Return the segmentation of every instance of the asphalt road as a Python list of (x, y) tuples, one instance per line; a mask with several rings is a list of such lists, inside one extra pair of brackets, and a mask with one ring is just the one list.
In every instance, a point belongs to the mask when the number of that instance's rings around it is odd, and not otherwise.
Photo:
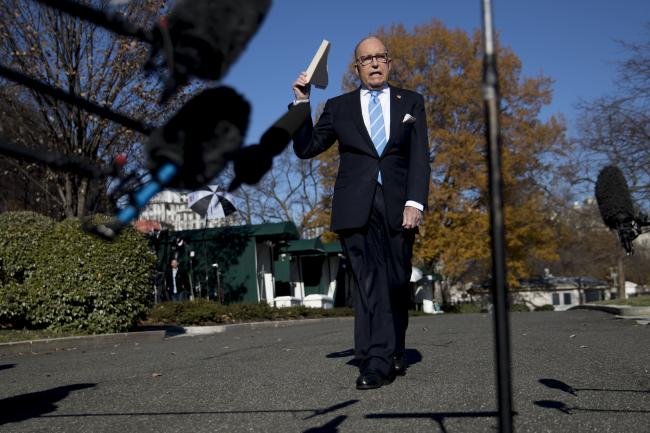
[[(304, 432), (309, 433), (342, 432), (497, 432), (492, 317), (483, 313), (412, 318), (406, 343), (411, 364), (406, 376), (378, 390), (358, 391), (353, 387), (358, 372), (352, 364), (352, 319), (332, 319), (275, 328), (229, 328), (225, 333), (201, 337), (177, 337), (161, 341), (83, 350), (69, 350), (49, 354), (0, 357), (0, 432)], [(516, 432), (650, 432), (650, 327), (600, 312), (579, 310), (566, 312), (515, 313), (511, 317), (513, 374), (514, 424)]]

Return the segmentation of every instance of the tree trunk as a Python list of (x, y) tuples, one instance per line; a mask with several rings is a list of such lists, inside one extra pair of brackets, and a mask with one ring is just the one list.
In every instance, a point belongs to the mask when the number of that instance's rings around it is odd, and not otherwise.
[(440, 283), (442, 299), (443, 303), (447, 304), (451, 304), (451, 292), (450, 294), (451, 283), (449, 279), (443, 279)]
[(63, 190), (61, 194), (65, 216), (68, 218), (74, 217), (74, 207), (72, 201), (73, 191), (73, 186), (72, 181), (70, 177), (70, 174), (66, 174), (65, 177)]
[(86, 203), (87, 199), (89, 179), (81, 179), (78, 189), (77, 194), (77, 201), (76, 205), (77, 209), (75, 216), (80, 217), (85, 216), (86, 210)]

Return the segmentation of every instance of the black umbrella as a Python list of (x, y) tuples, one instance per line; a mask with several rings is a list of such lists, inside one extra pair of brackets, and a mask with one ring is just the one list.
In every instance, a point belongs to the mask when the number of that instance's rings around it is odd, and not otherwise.
[(191, 210), (197, 213), (206, 219), (214, 219), (223, 218), (237, 211), (233, 201), (233, 196), (221, 189), (219, 185), (208, 185), (196, 191), (192, 192), (187, 196), (188, 206)]

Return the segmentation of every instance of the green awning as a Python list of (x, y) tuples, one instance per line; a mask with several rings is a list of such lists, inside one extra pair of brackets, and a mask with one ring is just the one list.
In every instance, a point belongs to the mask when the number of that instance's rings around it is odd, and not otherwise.
[(270, 237), (288, 239), (299, 239), (300, 236), (296, 227), (292, 222), (280, 222), (278, 223), (268, 223), (241, 227), (253, 227), (252, 235), (256, 237)]
[(331, 254), (335, 254), (342, 253), (343, 251), (342, 246), (340, 242), (332, 242), (330, 243), (325, 243), (324, 242), (323, 247), (326, 253)]
[(323, 244), (318, 237), (313, 239), (295, 240), (290, 240), (284, 245), (280, 247), (280, 253), (285, 253), (293, 255), (307, 255), (305, 254), (314, 255), (316, 252), (321, 254), (325, 253), (325, 248)]
[(282, 222), (278, 223), (269, 223), (253, 225), (223, 226), (223, 227), (194, 229), (168, 232), (175, 237), (181, 237), (189, 241), (195, 239), (204, 240), (211, 240), (216, 238), (233, 237), (250, 238), (254, 237), (260, 239), (287, 240), (299, 239), (300, 236), (296, 227), (292, 222)]

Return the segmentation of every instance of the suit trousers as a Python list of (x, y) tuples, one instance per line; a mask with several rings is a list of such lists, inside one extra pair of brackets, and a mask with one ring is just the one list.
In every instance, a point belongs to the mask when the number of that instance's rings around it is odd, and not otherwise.
[(410, 300), (410, 283), (412, 250), (416, 230), (391, 230), (388, 224), (386, 206), (382, 188), (378, 183), (374, 195), (372, 209), (368, 221), (362, 228), (339, 231), (345, 254), (350, 263), (354, 277), (355, 355), (360, 364), (361, 373), (371, 370), (376, 370), (387, 376), (393, 365), (393, 356), (405, 353), (405, 335), (408, 324), (408, 308)]

